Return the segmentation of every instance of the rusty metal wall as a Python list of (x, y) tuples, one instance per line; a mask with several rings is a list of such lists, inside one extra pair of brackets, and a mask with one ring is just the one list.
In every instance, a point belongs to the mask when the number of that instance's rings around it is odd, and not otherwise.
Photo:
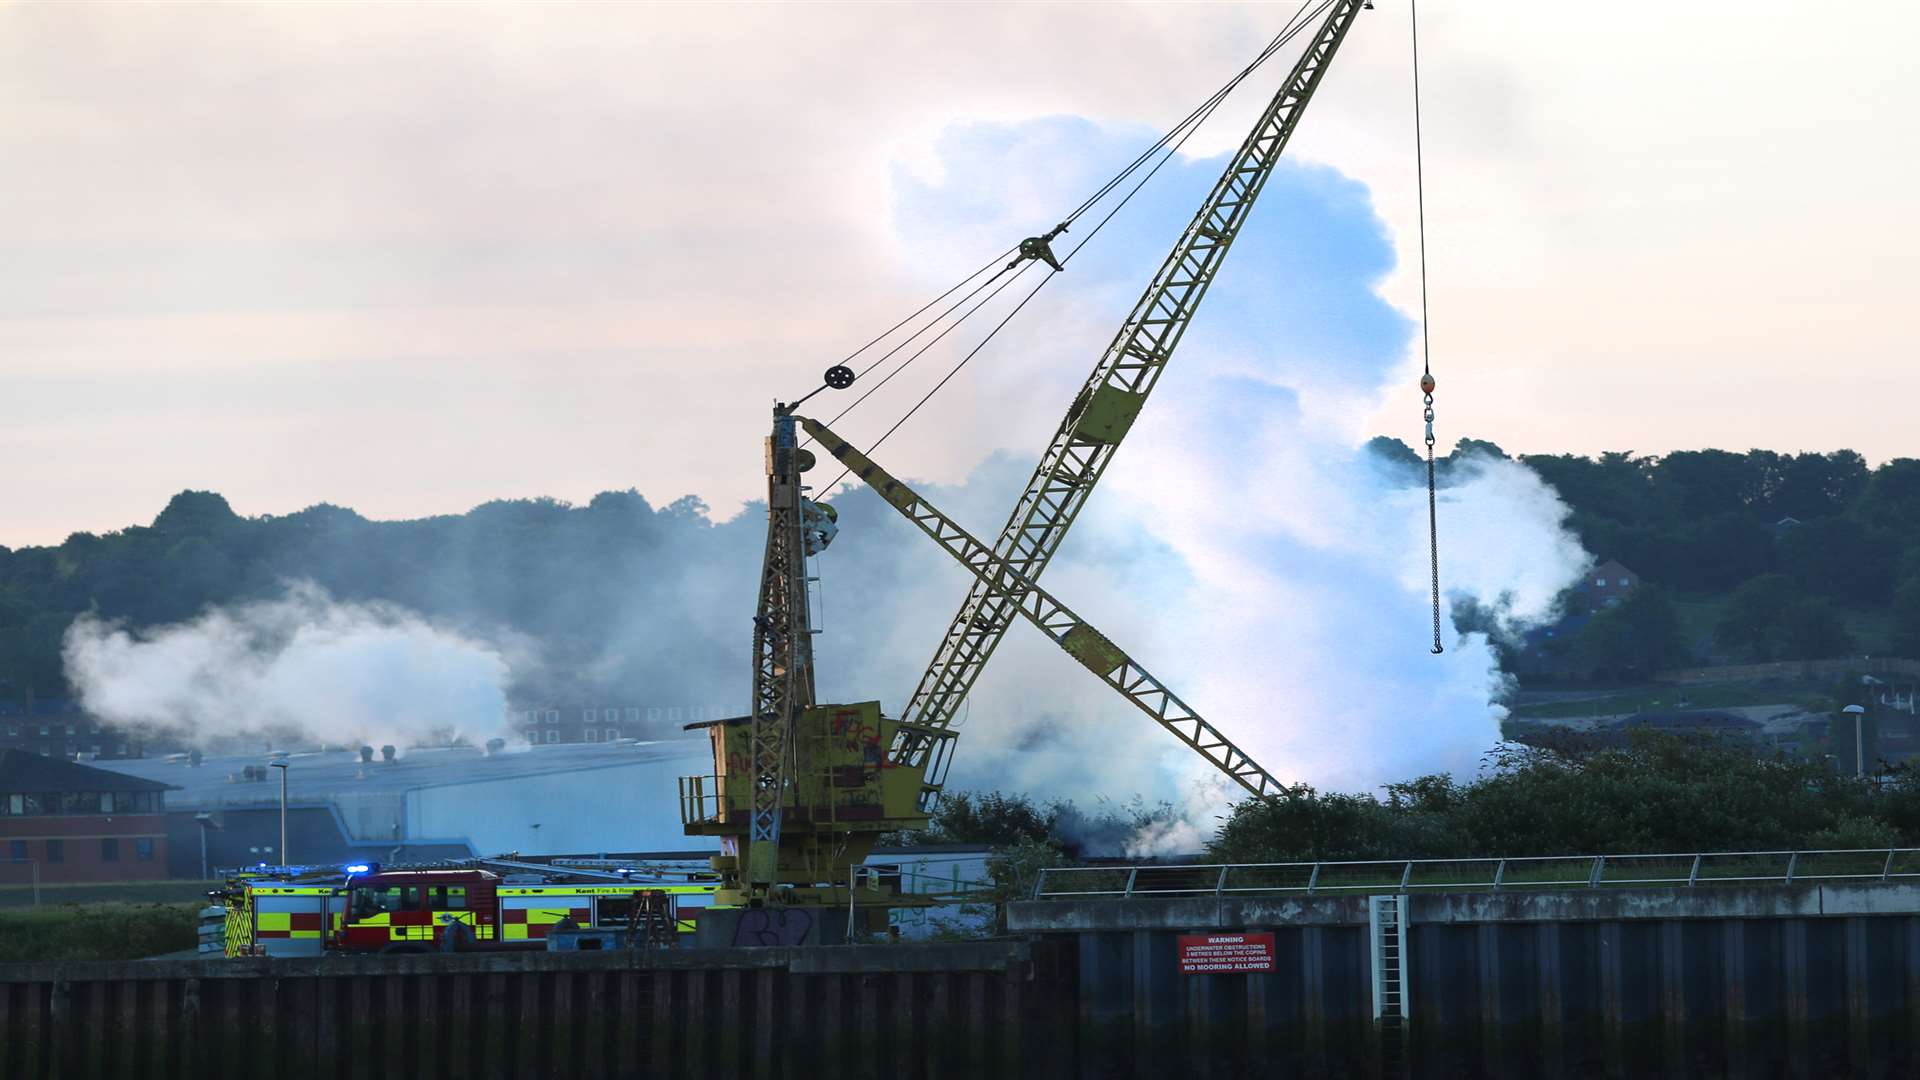
[(1071, 966), (1047, 959), (1065, 948), (1003, 942), (968, 945), (377, 957), (0, 966), (0, 1076), (9, 1080), (112, 1077), (352, 1077), (356, 1080), (655, 1076), (694, 1077), (971, 1077), (1069, 1074), (1073, 1060)]
[(1366, 928), (1328, 925), (1274, 926), (1277, 971), (1266, 974), (1182, 975), (1174, 930), (1081, 931), (1078, 935), (1080, 1076), (1285, 1077), (1907, 1077), (1920, 1076), (1920, 917), (1901, 915), (1414, 925), (1410, 930), (1411, 1020), (1406, 1047), (1383, 1046), (1372, 1021)]
[(1106, 917), (1132, 919), (1130, 928), (1080, 927), (1027, 940), (970, 944), (161, 962), (0, 966), (0, 1077), (422, 1077), (1175, 1077), (1904, 1077), (1920, 1075), (1920, 913), (1893, 891), (1853, 893), (1847, 914), (1824, 914), (1846, 897), (1803, 891), (1776, 896), (1781, 915), (1667, 917), (1629, 896), (1617, 908), (1647, 913), (1637, 918), (1520, 918), (1543, 900), (1432, 897), (1416, 908), (1410, 933), (1412, 1021), (1406, 1046), (1383, 1045), (1371, 1020), (1367, 930), (1352, 920), (1353, 901), (1240, 909), (1237, 920), (1275, 933), (1277, 971), (1261, 974), (1182, 975), (1177, 967), (1178, 924), (1203, 917), (1200, 907), (1115, 905)]

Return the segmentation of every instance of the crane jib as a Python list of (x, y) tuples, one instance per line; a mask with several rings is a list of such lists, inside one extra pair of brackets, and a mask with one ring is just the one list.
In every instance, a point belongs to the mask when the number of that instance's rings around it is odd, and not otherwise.
[(901, 514), (970, 571), (984, 590), (1004, 607), (1010, 607), (1055, 641), (1062, 649), (1249, 792), (1261, 797), (1281, 795), (1287, 787), (1194, 711), (1107, 636), (1080, 617), (859, 450), (816, 421), (803, 418), (799, 421), (806, 432)]
[[(1336, 0), (1313, 38), (1226, 167), (1096, 365), (1048, 447), (989, 553), (1023, 578), (1037, 581), (1138, 415), (1184, 333), (1351, 24), (1368, 0)], [(1011, 621), (1010, 599), (976, 580), (955, 615), (903, 713), (903, 720), (947, 726)]]

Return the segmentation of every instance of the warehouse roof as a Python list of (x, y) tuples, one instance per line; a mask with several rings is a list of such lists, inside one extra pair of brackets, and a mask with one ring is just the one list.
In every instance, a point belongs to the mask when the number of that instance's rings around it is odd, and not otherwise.
[(342, 795), (390, 795), (413, 789), (682, 761), (686, 772), (711, 772), (711, 748), (706, 738), (664, 741), (545, 745), (489, 753), (473, 747), (415, 748), (391, 761), (363, 762), (356, 752), (341, 750), (297, 752), (273, 759), (264, 754), (206, 756), (198, 768), (180, 756), (113, 761), (113, 771), (176, 786), (181, 793), (167, 800), (175, 808), (278, 804), (279, 780), (270, 769), (264, 779), (247, 780), (249, 765), (256, 777), (270, 760), (287, 762), (294, 799), (302, 802)]
[(173, 785), (154, 779), (92, 767), (16, 749), (0, 750), (0, 793), (159, 791), (172, 789)]

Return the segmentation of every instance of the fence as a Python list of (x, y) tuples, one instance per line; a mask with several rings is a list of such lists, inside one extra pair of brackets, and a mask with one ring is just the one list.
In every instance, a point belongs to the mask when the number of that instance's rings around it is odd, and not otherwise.
[(1920, 878), (1920, 849), (1847, 850), (1291, 863), (1048, 868), (1041, 871), (1033, 895), (1035, 899), (1064, 899), (1301, 894), (1356, 894), (1449, 891), (1780, 885), (1827, 882), (1885, 882)]

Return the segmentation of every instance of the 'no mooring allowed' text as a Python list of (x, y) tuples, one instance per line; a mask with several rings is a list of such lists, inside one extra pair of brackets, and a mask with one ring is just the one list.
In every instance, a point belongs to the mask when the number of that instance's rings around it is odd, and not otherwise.
[(1267, 972), (1275, 970), (1274, 955), (1274, 935), (1269, 932), (1250, 933), (1182, 935), (1178, 938), (1180, 968), (1183, 973), (1234, 973)]

